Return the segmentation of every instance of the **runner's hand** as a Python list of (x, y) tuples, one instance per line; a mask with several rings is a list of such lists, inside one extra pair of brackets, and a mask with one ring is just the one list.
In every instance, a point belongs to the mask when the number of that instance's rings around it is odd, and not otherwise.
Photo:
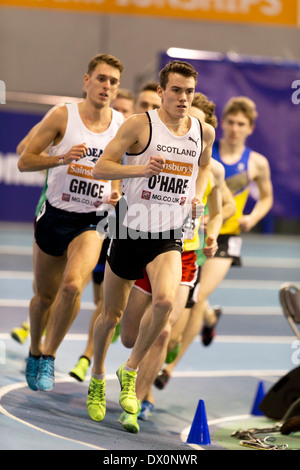
[(207, 246), (202, 248), (204, 255), (208, 258), (210, 258), (214, 256), (217, 251), (218, 247), (218, 244), (215, 237), (209, 236), (206, 239), (206, 244)]
[(201, 200), (198, 197), (194, 196), (191, 202), (192, 204), (192, 218), (198, 219), (200, 217), (204, 214), (204, 205)]
[(243, 215), (242, 217), (238, 219), (239, 224), (242, 232), (249, 232), (252, 228), (254, 225), (252, 219), (250, 215)]
[(71, 163), (71, 162), (75, 160), (77, 161), (84, 157), (86, 154), (88, 149), (87, 145), (85, 143), (77, 145), (76, 145), (71, 148), (67, 153), (63, 155), (64, 160), (64, 164), (67, 165)]
[(109, 204), (113, 205), (115, 207), (120, 198), (120, 194), (117, 190), (113, 190), (115, 191), (112, 191), (106, 203)]
[(145, 167), (145, 172), (144, 176), (148, 178), (151, 178), (152, 176), (160, 174), (164, 167), (165, 159), (160, 155), (152, 157), (151, 157), (148, 163)]

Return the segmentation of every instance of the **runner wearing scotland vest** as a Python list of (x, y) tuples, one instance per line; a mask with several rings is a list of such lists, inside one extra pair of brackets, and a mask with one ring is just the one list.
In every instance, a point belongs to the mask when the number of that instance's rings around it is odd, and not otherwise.
[[(136, 414), (139, 408), (135, 387), (137, 372), (140, 363), (168, 320), (181, 279), (182, 226), (191, 208), (193, 217), (200, 215), (196, 208), (203, 210), (202, 200), (209, 180), (211, 152), (214, 136), (214, 129), (206, 124), (200, 126), (198, 121), (188, 115), (195, 91), (197, 71), (187, 62), (175, 61), (168, 64), (160, 73), (160, 84), (157, 91), (161, 99), (161, 108), (150, 113), (143, 113), (129, 117), (120, 128), (116, 136), (109, 144), (95, 166), (93, 174), (96, 179), (124, 179), (124, 197), (119, 201), (117, 214), (119, 223), (117, 233), (109, 248), (104, 279), (104, 303), (102, 312), (95, 323), (94, 334), (94, 361), (87, 402), (87, 409), (92, 419), (99, 422), (104, 418), (106, 410), (105, 389), (105, 360), (112, 336), (126, 306), (130, 291), (135, 280), (143, 277), (143, 268), (145, 268), (151, 285), (153, 309), (152, 321), (146, 324), (142, 319), (138, 336), (129, 358), (116, 372), (121, 385), (120, 404), (127, 413)], [(127, 153), (126, 164), (122, 166), (122, 156)]]
[[(97, 215), (97, 208), (107, 202), (115, 205), (119, 197), (118, 191), (112, 191), (112, 184), (105, 178), (96, 180), (92, 173), (93, 168), (108, 143), (116, 133), (123, 120), (122, 114), (111, 109), (110, 104), (117, 92), (123, 67), (120, 61), (111, 55), (101, 54), (91, 60), (84, 78), (85, 101), (58, 107), (43, 120), (39, 128), (21, 155), (18, 164), (20, 171), (48, 170), (48, 184), (45, 202), (36, 219), (34, 265), (35, 293), (30, 303), (31, 342), (26, 371), (27, 383), (32, 390), (50, 391), (54, 385), (54, 360), (59, 346), (79, 311), (81, 294), (86, 283), (99, 258), (102, 242), (96, 231), (96, 227), (101, 217)], [(42, 346), (41, 337), (46, 328), (46, 338)], [(42, 154), (50, 146), (49, 155)], [(116, 189), (118, 182), (113, 182)]]
[(192, 117), (189, 131), (184, 136), (175, 136), (160, 119), (158, 110), (153, 110), (146, 113), (149, 120), (150, 135), (146, 148), (141, 153), (135, 154), (127, 152), (127, 165), (146, 165), (153, 155), (158, 154), (164, 158), (164, 165), (160, 174), (154, 175), (149, 178), (134, 178), (126, 180), (124, 190), (125, 199), (128, 208), (123, 224), (131, 231), (142, 232), (140, 236), (149, 239), (154, 239), (156, 234), (166, 232), (177, 234), (180, 239), (182, 235), (182, 227), (185, 219), (189, 212), (191, 202), (194, 195), (195, 184), (198, 173), (199, 161), (202, 149), (202, 129), (200, 121)]

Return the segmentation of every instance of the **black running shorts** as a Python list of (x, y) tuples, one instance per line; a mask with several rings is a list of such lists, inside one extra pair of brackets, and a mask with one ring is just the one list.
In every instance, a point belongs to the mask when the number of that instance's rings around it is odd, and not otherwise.
[(37, 244), (41, 250), (47, 254), (54, 256), (62, 256), (71, 241), (85, 231), (96, 230), (97, 224), (104, 216), (97, 216), (96, 212), (86, 213), (78, 213), (65, 211), (51, 206), (47, 200), (41, 209), (36, 221), (35, 238)]
[(100, 285), (103, 281), (104, 277), (105, 266), (107, 254), (108, 246), (109, 248), (110, 238), (106, 237), (103, 242), (99, 259), (97, 264), (92, 273), (93, 283), (96, 284)]
[(163, 253), (174, 250), (181, 253), (182, 249), (182, 243), (181, 239), (146, 239), (141, 238), (133, 239), (130, 238), (126, 239), (113, 239), (108, 250), (107, 260), (113, 272), (118, 276), (124, 279), (134, 280), (143, 278), (143, 268), (157, 256)]
[(232, 266), (242, 266), (241, 254), (242, 238), (238, 235), (234, 235), (220, 234), (217, 239), (218, 245), (218, 249), (214, 257), (216, 258), (220, 257), (221, 258), (232, 258)]

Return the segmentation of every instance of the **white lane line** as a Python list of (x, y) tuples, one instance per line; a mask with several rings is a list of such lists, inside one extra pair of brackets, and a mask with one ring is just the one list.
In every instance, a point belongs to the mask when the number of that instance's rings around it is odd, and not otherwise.
[[(23, 308), (28, 308), (30, 303), (30, 300), (24, 299), (0, 299), (0, 307), (11, 307), (13, 308), (18, 307)], [(96, 305), (92, 302), (88, 302), (82, 301), (81, 304), (81, 309), (90, 310), (94, 310)]]
[(273, 344), (292, 344), (295, 340), (295, 336), (291, 335), (292, 336), (249, 336), (251, 335), (217, 335), (214, 339), (215, 342), (220, 343), (252, 343)]
[[(279, 315), (279, 316), (283, 315), (282, 308), (278, 306), (222, 306), (223, 313), (226, 315)], [(29, 306), (30, 300), (24, 299), (0, 299), (0, 307), (7, 307), (28, 308)], [(93, 302), (83, 301), (81, 303), (81, 309), (88, 310), (95, 310), (95, 305)]]
[[(273, 344), (290, 344), (295, 341), (295, 337), (291, 335), (292, 336), (258, 336), (244, 335), (217, 335), (214, 340), (214, 342), (219, 343), (250, 343)], [(65, 336), (64, 341), (87, 341), (89, 335), (85, 334), (70, 333)], [(11, 339), (10, 333), (0, 333), (0, 340), (7, 340)], [(199, 336), (197, 336), (193, 342), (199, 342)]]
[(0, 254), (19, 255), (31, 255), (32, 257), (33, 251), (33, 247), (31, 246), (25, 246), (5, 245), (0, 245)]
[(285, 375), (289, 371), (285, 370), (262, 370), (257, 369), (253, 370), (227, 370), (205, 371), (177, 371), (172, 374), (172, 378), (209, 378), (232, 377), (258, 377), (262, 376), (266, 377), (281, 376)]
[[(228, 280), (224, 279), (218, 287), (218, 289), (239, 289), (272, 290), (278, 290), (282, 284), (287, 281), (281, 280), (274, 281), (272, 280), (244, 280), (238, 279)], [(18, 271), (0, 270), (0, 279), (16, 280), (18, 279), (23, 280), (33, 280), (33, 273), (30, 271)], [(296, 286), (300, 287), (300, 283), (294, 282)]]
[[(173, 377), (189, 377), (193, 378), (200, 377), (239, 377), (252, 376), (256, 377), (267, 376), (283, 376), (288, 371), (284, 370), (271, 371), (269, 370), (254, 370), (250, 371), (213, 371), (205, 372), (197, 371), (175, 372)], [(0, 402), (0, 412), (11, 419), (47, 435), (91, 448), (99, 450), (107, 450), (107, 449), (80, 441), (69, 438), (53, 433), (52, 433), (16, 417), (4, 409)], [(251, 416), (248, 414), (246, 415), (238, 415), (214, 419), (207, 422), (208, 426), (222, 423), (240, 420), (247, 419)], [(12, 384), (0, 388), (0, 401), (9, 392), (28, 387), (26, 382), (20, 382), (22, 383)], [(184, 429), (180, 434), (180, 438), (182, 442), (186, 442), (191, 426)], [(57, 375), (62, 375), (62, 379), (56, 379), (56, 383), (72, 382), (75, 380), (62, 374)], [(205, 450), (200, 445), (194, 444), (187, 444), (192, 448), (196, 450)], [(107, 374), (107, 380), (116, 380), (117, 378), (115, 374)]]
[(247, 257), (242, 256), (243, 266), (248, 267), (271, 268), (300, 269), (300, 258), (278, 258), (254, 257)]
[[(265, 315), (278, 315), (282, 316), (283, 315), (283, 311), (281, 307), (279, 306), (246, 306), (242, 305), (244, 306), (222, 306), (222, 310), (225, 315), (260, 315), (258, 316)], [(1, 299), (0, 302), (1, 304)]]
[[(266, 257), (244, 256), (242, 254), (243, 266), (248, 267), (284, 268), (293, 269), (300, 269), (300, 258), (296, 256), (292, 258), (274, 257)], [(32, 246), (11, 245), (5, 244), (7, 245), (0, 245), (0, 254), (17, 255), (32, 256), (33, 252)]]
[(1, 270), (0, 273), (0, 279), (6, 279), (11, 280), (9, 279), (18, 280), (32, 280), (33, 278), (33, 273), (30, 271), (7, 271)]
[[(277, 280), (276, 281), (270, 280), (247, 280), (249, 279), (241, 280), (239, 279), (229, 280), (224, 279), (218, 287), (218, 289), (238, 289), (273, 290), (278, 290), (282, 284), (287, 281)], [(300, 285), (297, 281), (293, 283), (300, 288)]]
[[(65, 437), (45, 430), (19, 418), (18, 418), (10, 413), (0, 404), (0, 413), (24, 425), (40, 432), (47, 435), (64, 440), (87, 447), (92, 449), (101, 450), (107, 450), (107, 449), (80, 441)], [(0, 402), (4, 395), (8, 393), (28, 386), (25, 381), (21, 383), (13, 384), (0, 388)], [(70, 381), (70, 382), (75, 380), (70, 378), (65, 377), (62, 379), (56, 379), (56, 383)]]

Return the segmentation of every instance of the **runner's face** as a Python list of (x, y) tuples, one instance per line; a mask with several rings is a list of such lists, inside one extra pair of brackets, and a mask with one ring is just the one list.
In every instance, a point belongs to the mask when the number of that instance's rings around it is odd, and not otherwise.
[(248, 136), (252, 134), (253, 130), (253, 126), (251, 126), (249, 120), (242, 112), (239, 112), (235, 114), (230, 114), (224, 117), (222, 121), (222, 126), (224, 138), (227, 142), (231, 144), (236, 145), (244, 144)]
[(135, 112), (138, 113), (142, 113), (151, 110), (159, 108), (161, 104), (161, 100), (156, 91), (146, 90), (141, 92), (140, 91), (135, 107)]
[(109, 106), (111, 102), (115, 97), (119, 88), (120, 78), (120, 72), (118, 69), (111, 66), (105, 63), (99, 63), (92, 73), (90, 77), (87, 73), (84, 78), (85, 86), (85, 90), (89, 99), (98, 107)]
[(124, 118), (126, 118), (133, 114), (134, 110), (133, 109), (133, 101), (126, 98), (120, 97), (113, 100), (112, 107), (123, 114)]
[(162, 102), (162, 106), (167, 113), (174, 118), (178, 119), (185, 117), (188, 113), (190, 109), (194, 96), (195, 88), (195, 81), (193, 77), (186, 77), (177, 73), (170, 73), (167, 85), (165, 90), (159, 87), (159, 93), (161, 97)]

